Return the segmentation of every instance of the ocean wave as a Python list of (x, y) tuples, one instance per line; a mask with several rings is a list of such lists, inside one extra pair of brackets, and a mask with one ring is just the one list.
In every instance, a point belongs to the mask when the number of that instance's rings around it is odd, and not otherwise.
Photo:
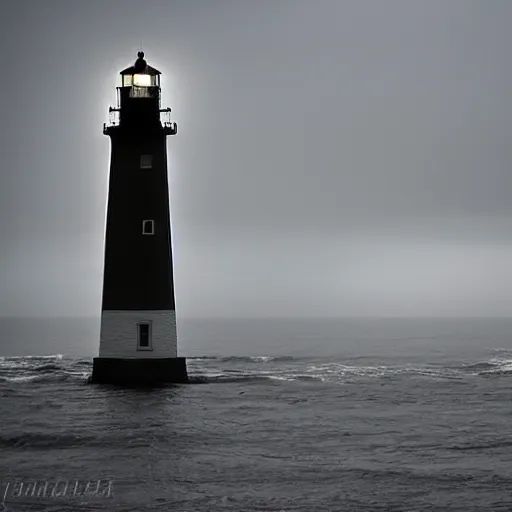
[(449, 484), (470, 482), (476, 479), (474, 475), (463, 473), (444, 473), (426, 471), (410, 470), (407, 469), (401, 470), (381, 469), (367, 468), (348, 468), (344, 471), (358, 475), (359, 478), (372, 480), (373, 479), (380, 481), (384, 480), (397, 481), (422, 481)]
[(12, 436), (6, 435), (0, 436), (0, 447), (7, 448), (24, 448), (28, 447), (32, 448), (65, 447), (75, 445), (80, 438), (78, 435), (61, 435), (33, 433), (23, 433), (25, 434), (13, 435)]
[(147, 446), (149, 440), (140, 434), (132, 432), (125, 435), (97, 433), (92, 435), (87, 435), (71, 433), (46, 433), (25, 432), (25, 433), (0, 435), (0, 448), (6, 449), (10, 448), (39, 449), (45, 449), (50, 448), (54, 449), (75, 447), (80, 446), (107, 446), (111, 447), (142, 446)]
[(308, 372), (326, 377), (366, 377), (370, 378), (381, 377), (399, 377), (405, 375), (423, 376), (430, 377), (457, 378), (453, 371), (446, 369), (431, 368), (418, 366), (387, 366), (383, 365), (373, 366), (348, 365), (337, 362), (309, 366)]
[(212, 374), (208, 375), (204, 374), (197, 374), (193, 375), (189, 375), (189, 383), (194, 384), (203, 384), (226, 383), (235, 383), (257, 381), (261, 381), (270, 380), (272, 376), (258, 375), (248, 375), (250, 374), (236, 376), (232, 375), (220, 374)]
[(507, 448), (512, 446), (512, 441), (506, 441), (499, 441), (484, 443), (478, 443), (463, 445), (455, 445), (448, 448), (449, 450), (458, 451), (464, 451), (481, 450), (501, 448)]
[[(273, 381), (313, 383), (324, 382), (345, 383), (369, 379), (401, 379), (405, 378), (462, 380), (475, 376), (507, 375), (512, 372), (512, 359), (495, 357), (486, 360), (442, 366), (438, 364), (366, 365), (349, 360), (344, 361), (313, 358), (297, 357), (286, 355), (261, 355), (259, 356), (213, 356), (189, 357), (189, 374), (191, 383), (221, 383), (247, 381)], [(0, 383), (35, 383), (86, 380), (92, 369), (92, 360), (87, 358), (73, 359), (57, 354), (44, 356), (4, 357), (0, 358)]]
[(220, 360), (224, 362), (235, 361), (256, 363), (261, 362), (279, 362), (292, 361), (297, 359), (291, 356), (228, 356), (226, 357), (222, 357)]
[(0, 361), (7, 361), (30, 360), (47, 360), (51, 359), (56, 360), (62, 360), (64, 356), (61, 354), (55, 354), (53, 355), (38, 355), (16, 356), (0, 356)]
[(490, 349), (492, 353), (507, 354), (512, 355), (512, 348), (509, 348), (498, 347)]
[(479, 362), (471, 363), (463, 365), (463, 368), (470, 370), (484, 370), (488, 369), (493, 368), (496, 366), (496, 362), (487, 361), (483, 361), (485, 362)]
[(282, 375), (269, 375), (268, 377), (273, 380), (292, 382), (296, 381), (315, 382), (320, 381), (318, 382), (323, 382), (326, 380), (325, 377), (320, 376), (308, 375), (298, 375), (290, 374), (288, 375), (284, 374)]
[(484, 376), (489, 375), (504, 375), (512, 373), (512, 359), (508, 358), (492, 358), (491, 360), (485, 361), (473, 363), (474, 364), (465, 365), (465, 369), (469, 370), (475, 374)]
[(271, 362), (281, 362), (297, 360), (297, 358), (290, 356), (267, 356), (263, 355), (261, 356), (205, 356), (187, 357), (187, 360), (200, 361), (206, 361), (213, 360), (211, 361), (230, 362), (242, 362), (255, 363), (264, 362), (262, 363)]
[(62, 382), (71, 379), (85, 380), (90, 372), (91, 361), (66, 359), (60, 354), (45, 356), (2, 357), (0, 360), (0, 383), (22, 383), (41, 383)]
[(321, 382), (325, 379), (319, 375), (311, 375), (307, 373), (299, 373), (287, 372), (271, 371), (249, 372), (224, 370), (224, 371), (197, 373), (189, 373), (189, 381), (192, 383), (220, 383), (241, 382), (264, 381), (286, 381), (291, 382), (295, 381), (316, 382)]
[(77, 361), (73, 361), (73, 366), (77, 366), (92, 367), (93, 363), (92, 360), (79, 360)]
[[(9, 383), (19, 383), (30, 382), (41, 383), (60, 382), (65, 381), (73, 377), (72, 375), (59, 373), (61, 374), (41, 375), (20, 375), (11, 377), (7, 376), (0, 377), (0, 382)], [(86, 377), (81, 376), (82, 379)]]
[(31, 370), (37, 372), (49, 372), (60, 371), (63, 367), (52, 363), (47, 363), (49, 364), (45, 364), (38, 366), (33, 367)]

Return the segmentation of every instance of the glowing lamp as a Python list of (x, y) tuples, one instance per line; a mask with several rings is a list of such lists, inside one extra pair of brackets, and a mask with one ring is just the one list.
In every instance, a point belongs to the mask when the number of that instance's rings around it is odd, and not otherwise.
[(137, 74), (133, 75), (133, 85), (135, 86), (139, 86), (148, 87), (152, 85), (152, 80), (151, 75), (145, 74)]

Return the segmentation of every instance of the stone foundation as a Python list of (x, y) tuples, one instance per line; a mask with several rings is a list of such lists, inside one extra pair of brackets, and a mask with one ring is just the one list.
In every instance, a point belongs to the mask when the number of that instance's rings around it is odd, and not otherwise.
[(124, 359), (120, 358), (105, 358), (99, 357), (94, 359), (93, 364), (93, 372), (90, 378), (90, 383), (113, 384), (140, 385), (170, 383), (184, 383), (188, 382), (188, 378), (186, 364), (186, 358), (181, 357), (169, 358), (150, 358), (142, 359), (128, 358)]

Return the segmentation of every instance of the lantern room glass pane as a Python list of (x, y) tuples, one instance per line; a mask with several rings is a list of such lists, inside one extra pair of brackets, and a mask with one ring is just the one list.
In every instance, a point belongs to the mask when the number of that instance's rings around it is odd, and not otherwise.
[(152, 91), (150, 88), (142, 87), (132, 87), (130, 90), (130, 97), (135, 98), (149, 98), (153, 97)]
[(154, 78), (150, 75), (144, 74), (136, 74), (134, 75), (133, 76), (133, 85), (137, 86), (148, 87), (153, 85), (155, 81), (151, 79)]
[(133, 85), (132, 84), (132, 75), (124, 75), (123, 78), (123, 85), (124, 87)]

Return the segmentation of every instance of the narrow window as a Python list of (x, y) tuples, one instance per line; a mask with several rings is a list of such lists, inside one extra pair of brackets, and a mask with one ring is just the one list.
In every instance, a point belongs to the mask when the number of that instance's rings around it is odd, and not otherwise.
[(152, 220), (143, 220), (142, 229), (142, 234), (145, 235), (153, 235), (154, 233), (154, 221)]
[(142, 322), (137, 324), (137, 350), (152, 350), (152, 343), (151, 336), (152, 338), (151, 322)]
[(143, 169), (151, 169), (152, 167), (152, 155), (148, 154), (145, 154), (140, 156), (140, 168)]

